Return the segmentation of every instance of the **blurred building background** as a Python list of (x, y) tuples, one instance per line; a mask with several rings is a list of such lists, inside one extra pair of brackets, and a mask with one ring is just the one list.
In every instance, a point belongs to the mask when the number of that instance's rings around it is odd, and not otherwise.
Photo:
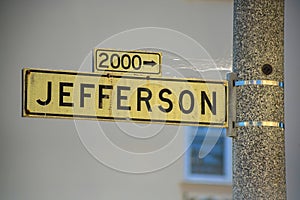
[[(114, 200), (125, 199), (140, 200), (166, 199), (178, 200), (231, 199), (230, 179), (226, 176), (229, 172), (227, 154), (221, 152), (229, 152), (227, 144), (231, 140), (221, 137), (212, 153), (201, 160), (197, 160), (197, 149), (202, 140), (206, 129), (199, 129), (196, 139), (187, 153), (171, 165), (155, 172), (139, 174), (123, 173), (105, 166), (92, 157), (81, 142), (73, 120), (41, 119), (21, 118), (21, 68), (32, 67), (51, 69), (77, 70), (87, 55), (96, 45), (113, 35), (130, 29), (142, 27), (162, 27), (176, 30), (188, 35), (203, 46), (220, 67), (228, 66), (231, 58), (232, 40), (233, 2), (229, 0), (188, 0), (144, 1), (132, 0), (126, 1), (68, 0), (40, 1), (34, 0), (24, 1), (12, 0), (0, 2), (0, 36), (1, 84), (0, 159), (0, 199), (7, 200), (49, 200), (105, 199)], [(300, 70), (298, 60), (300, 49), (299, 37), (300, 33), (299, 15), (300, 2), (296, 0), (286, 0), (285, 64), (286, 118), (286, 151), (288, 199), (297, 199), (300, 195), (299, 187), (300, 183), (300, 167), (299, 154), (300, 150), (299, 121), (300, 106), (299, 79)], [(182, 141), (177, 147), (184, 150), (189, 134), (189, 128), (181, 130)], [(124, 142), (123, 138), (113, 134), (118, 131), (111, 129), (111, 138), (117, 142)], [(166, 135), (173, 134), (171, 130)], [(206, 165), (210, 168), (202, 167)]]

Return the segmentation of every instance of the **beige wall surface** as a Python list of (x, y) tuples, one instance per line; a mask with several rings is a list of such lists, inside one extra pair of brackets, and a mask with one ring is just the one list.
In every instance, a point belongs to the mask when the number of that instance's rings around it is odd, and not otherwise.
[[(55, 199), (59, 200), (100, 199), (116, 200), (121, 199), (143, 200), (162, 199), (180, 200), (182, 197), (180, 185), (184, 179), (183, 172), (183, 161), (182, 157), (163, 168), (150, 173), (133, 174), (121, 172), (106, 166), (94, 158), (83, 145), (78, 134), (78, 128), (72, 120), (21, 118), (22, 103), (21, 96), (22, 87), (21, 70), (25, 67), (32, 67), (50, 69), (78, 70), (80, 66), (90, 51), (101, 42), (113, 35), (133, 28), (150, 27), (158, 27), (171, 29), (181, 32), (194, 39), (204, 47), (214, 60), (230, 60), (232, 40), (232, 10), (233, 6), (231, 1), (189, 1), (185, 0), (149, 1), (130, 0), (126, 1), (67, 0), (59, 1), (38, 1), (34, 0), (24, 1), (13, 0), (11, 1), (1, 1), (0, 6), (0, 46), (1, 73), (0, 77), (1, 89), (0, 107), (2, 114), (0, 122), (0, 199), (11, 200), (21, 199), (26, 200)], [(286, 133), (288, 193), (291, 200), (299, 196), (300, 177), (298, 171), (300, 167), (298, 152), (300, 152), (299, 123), (299, 84), (298, 73), (299, 41), (299, 15), (298, 10), (300, 6), (298, 0), (286, 0), (286, 103)], [(164, 135), (150, 141), (141, 140), (137, 143), (133, 143), (117, 128), (106, 122), (103, 126), (112, 141), (129, 151), (138, 150), (142, 152), (152, 151), (168, 142), (174, 133), (174, 127), (165, 127), (163, 131)], [(176, 144), (181, 152), (184, 148), (184, 132), (180, 128), (178, 136), (181, 141)], [(120, 158), (120, 162), (132, 164), (130, 159)], [(104, 147), (102, 152), (106, 155), (112, 155), (110, 151)], [(85, 129), (87, 135), (91, 132), (87, 123)], [(135, 165), (142, 165), (138, 161)], [(149, 163), (142, 163), (147, 167)], [(158, 164), (162, 160), (157, 159)]]

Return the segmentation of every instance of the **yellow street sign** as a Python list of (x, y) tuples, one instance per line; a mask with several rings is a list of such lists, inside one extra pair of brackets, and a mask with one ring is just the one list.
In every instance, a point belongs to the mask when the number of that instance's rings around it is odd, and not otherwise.
[(124, 77), (113, 75), (105, 75), (94, 73), (86, 73), (67, 71), (54, 71), (35, 69), (23, 69), (23, 116), (28, 117), (76, 118), (81, 119), (89, 119), (113, 121), (132, 121), (146, 123), (160, 123), (178, 125), (209, 126), (216, 127), (227, 127), (227, 82), (219, 81), (207, 81), (195, 79), (189, 79), (131, 76)]
[(93, 71), (95, 72), (116, 73), (120, 74), (121, 73), (131, 73), (148, 76), (151, 75), (161, 75), (161, 53), (154, 52), (138, 51), (124, 51), (107, 49), (103, 49), (95, 48), (93, 55)]

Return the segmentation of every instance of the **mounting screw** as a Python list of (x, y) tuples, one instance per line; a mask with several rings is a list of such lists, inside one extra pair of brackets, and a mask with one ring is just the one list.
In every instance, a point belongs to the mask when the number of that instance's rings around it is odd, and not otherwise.
[(262, 72), (266, 75), (270, 75), (273, 71), (273, 67), (269, 64), (264, 64), (262, 67)]

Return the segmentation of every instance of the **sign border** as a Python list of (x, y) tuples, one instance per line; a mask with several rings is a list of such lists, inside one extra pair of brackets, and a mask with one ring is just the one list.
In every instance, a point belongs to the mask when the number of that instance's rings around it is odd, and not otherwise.
[[(22, 71), (23, 76), (22, 84), (23, 88), (22, 103), (22, 116), (25, 117), (53, 118), (75, 119), (88, 120), (86, 119), (92, 120), (96, 120), (109, 121), (113, 120), (125, 122), (131, 122), (148, 123), (153, 122), (162, 124), (186, 126), (190, 125), (197, 126), (195, 125), (202, 126), (211, 126), (215, 127), (226, 128), (228, 125), (228, 81), (207, 80), (193, 79), (194, 78), (188, 79), (180, 79), (165, 77), (151, 77), (133, 76), (129, 76), (113, 75), (92, 73), (61, 70), (52, 70), (36, 69), (24, 68)], [(146, 119), (135, 118), (123, 117), (110, 117), (83, 115), (61, 114), (49, 113), (45, 113), (31, 112), (27, 107), (27, 94), (28, 76), (31, 72), (59, 74), (72, 75), (84, 76), (105, 77), (125, 78), (130, 79), (160, 80), (166, 81), (187, 82), (209, 83), (212, 84), (220, 84), (224, 85), (225, 93), (225, 121), (221, 123), (203, 122), (180, 121), (176, 120), (168, 120)]]

